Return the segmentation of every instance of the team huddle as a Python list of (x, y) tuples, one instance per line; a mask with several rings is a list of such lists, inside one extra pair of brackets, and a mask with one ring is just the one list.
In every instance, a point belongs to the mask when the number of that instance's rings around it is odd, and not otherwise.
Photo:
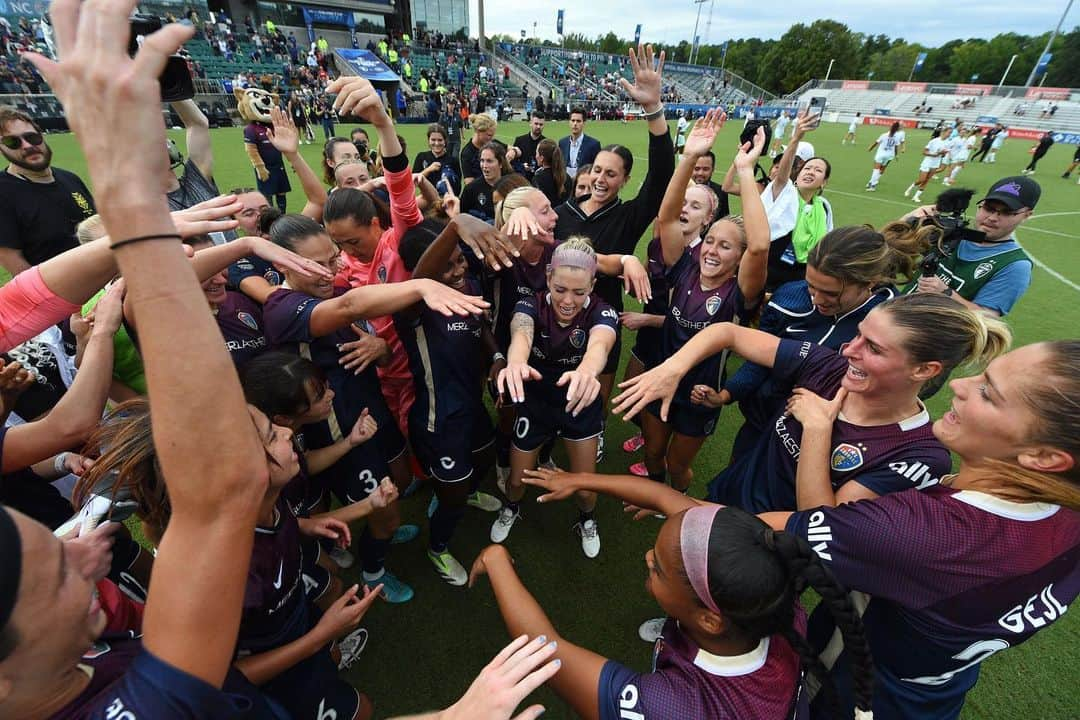
[[(424, 530), (401, 521), (400, 497), (429, 492), (426, 558), (450, 587), (488, 582), (512, 640), (454, 705), (419, 718), (537, 718), (543, 707), (515, 708), (544, 683), (583, 718), (957, 718), (984, 660), (1053, 624), (1080, 593), (1080, 447), (1074, 433), (1080, 394), (1080, 341), (1045, 342), (1014, 349), (1004, 317), (1028, 287), (1031, 263), (1014, 238), (1042, 191), (1029, 177), (1002, 178), (981, 199), (970, 233), (953, 245), (930, 205), (880, 229), (838, 224), (823, 192), (833, 168), (805, 139), (816, 120), (798, 114), (786, 144), (768, 121), (748, 121), (721, 184), (711, 182), (723, 112), (715, 109), (671, 134), (661, 97), (664, 55), (631, 48), (625, 91), (642, 107), (649, 155), (637, 195), (624, 200), (636, 157), (585, 135), (581, 116), (563, 143), (542, 138), (542, 115), (511, 145), (498, 142), (493, 119), (471, 117), (474, 136), (455, 158), (445, 127), (428, 128), (429, 149), (412, 166), (379, 95), (366, 79), (345, 76), (328, 84), (338, 115), (362, 119), (376, 136), (378, 153), (339, 137), (327, 142), (323, 183), (298, 153), (298, 130), (279, 107), (247, 140), (259, 187), (217, 195), (206, 147), (189, 142), (190, 160), (168, 148), (156, 93), (159, 65), (191, 32), (176, 23), (148, 36), (133, 59), (125, 50), (131, 0), (53, 0), (59, 61), (31, 57), (64, 105), (87, 160), (98, 217), (79, 226), (82, 245), (25, 268), (0, 290), (1, 401), (17, 418), (0, 434), (0, 716), (16, 718), (372, 718), (374, 702), (344, 679), (370, 640), (360, 621), (374, 602), (409, 603), (415, 590), (391, 568)], [(642, 673), (564, 638), (514, 570), (512, 534), (532, 485), (546, 504), (573, 499), (567, 520), (586, 559), (621, 550), (603, 543), (595, 508), (605, 494), (661, 521), (645, 561), (646, 587), (664, 613), (636, 630), (654, 649), (652, 670)], [(726, 467), (717, 469), (704, 499), (689, 497), (695, 458), (714, 433), (722, 407), (738, 403), (743, 421)], [(26, 400), (35, 375), (19, 364), (47, 345), (64, 366), (57, 322), (67, 321), (78, 348), (45, 410)], [(0, 124), (10, 171), (37, 171), (45, 142), (31, 117), (8, 113)], [(625, 476), (596, 474), (607, 424), (618, 415), (641, 428), (623, 449), (644, 455)], [(474, 559), (454, 554), (457, 528), (483, 517), (492, 542)], [(896, 125), (877, 139), (871, 191), (905, 140)], [(923, 161), (949, 156), (953, 181), (973, 145), (961, 128)], [(284, 213), (284, 158), (308, 197), (302, 213)], [(923, 401), (950, 382), (951, 409), (935, 421)], [(41, 481), (75, 474), (70, 500)], [(800, 596), (810, 586), (821, 600), (808, 615)], [(551, 453), (560, 439), (567, 467), (559, 469)], [(271, 145), (282, 177), (265, 171)]]

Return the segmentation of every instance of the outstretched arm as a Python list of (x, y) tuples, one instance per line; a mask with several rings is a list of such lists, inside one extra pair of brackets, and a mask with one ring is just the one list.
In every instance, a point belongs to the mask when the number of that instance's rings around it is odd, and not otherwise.
[(599, 719), (599, 679), (607, 658), (562, 639), (542, 608), (521, 581), (513, 567), (513, 562), (507, 550), (502, 545), (491, 545), (483, 551), (474, 563), (470, 577), (470, 585), (474, 584), (479, 577), (486, 574), (489, 578), (504, 622), (511, 636), (527, 635), (542, 636), (555, 645), (555, 658), (561, 663), (561, 671), (548, 680), (548, 685), (574, 708), (576, 713), (587, 720)]
[(695, 163), (712, 148), (717, 134), (723, 123), (724, 117), (723, 112), (717, 109), (710, 109), (704, 117), (695, 122), (694, 126), (687, 138), (682, 158), (669, 183), (659, 210), (657, 219), (662, 247), (664, 264), (669, 267), (674, 265), (684, 253), (687, 242), (679, 222)]
[[(142, 328), (140, 338), (149, 389), (155, 449), (173, 506), (171, 520), (159, 546), (144, 616), (144, 648), (171, 666), (220, 688), (232, 659), (258, 510), (268, 482), (267, 464), (233, 366), (188, 259), (179, 243), (163, 192), (146, 178), (162, 177), (168, 170), (158, 77), (167, 60), (192, 34), (192, 28), (175, 22), (146, 37), (133, 60), (128, 56), (129, 18), (135, 0), (112, 6), (56, 0), (51, 7), (60, 63), (32, 54), (27, 55), (62, 101), (74, 134), (83, 148), (103, 219), (112, 236), (117, 259)], [(123, 242), (151, 236), (158, 239)]]
[(274, 106), (271, 110), (271, 119), (273, 126), (268, 138), (287, 160), (300, 181), (307, 201), (300, 213), (317, 221), (321, 221), (323, 208), (327, 200), (327, 192), (321, 181), (299, 151), (299, 134), (289, 114)]
[(549, 502), (570, 497), (577, 491), (587, 491), (600, 493), (614, 497), (639, 508), (649, 509), (670, 516), (706, 502), (692, 498), (665, 484), (637, 476), (619, 475), (605, 475), (593, 473), (573, 473), (542, 469), (526, 470), (523, 480), (525, 484), (536, 486), (549, 491), (537, 498), (537, 502)]
[(212, 180), (213, 174), (213, 158), (209, 128), (209, 121), (193, 99), (188, 99), (171, 103), (171, 107), (177, 112), (186, 130), (186, 145), (189, 158), (196, 166), (206, 180)]
[(384, 317), (403, 310), (420, 301), (426, 302), (429, 308), (448, 316), (481, 313), (490, 305), (483, 298), (465, 295), (434, 280), (413, 280), (394, 283), (358, 287), (332, 299), (319, 303), (310, 315), (310, 332), (317, 337), (327, 335), (360, 319)]
[(765, 288), (770, 242), (769, 222), (760, 193), (754, 180), (754, 171), (757, 161), (764, 149), (765, 137), (763, 128), (758, 128), (752, 143), (746, 143), (740, 149), (734, 163), (740, 178), (740, 192), (747, 245), (738, 267), (738, 283), (743, 297), (751, 307), (755, 306)]

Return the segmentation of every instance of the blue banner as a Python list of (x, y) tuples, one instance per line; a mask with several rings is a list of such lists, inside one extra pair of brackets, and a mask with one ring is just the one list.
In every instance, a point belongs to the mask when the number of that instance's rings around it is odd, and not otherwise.
[(1080, 134), (1074, 133), (1055, 132), (1051, 134), (1056, 143), (1075, 144), (1080, 145)]
[(641, 33), (642, 29), (642, 24), (637, 24), (636, 26), (634, 38), (634, 47), (640, 44)]
[(400, 78), (372, 52), (365, 49), (338, 49), (336, 51), (339, 57), (347, 61), (352, 68), (361, 76), (372, 81), (399, 82)]
[(998, 123), (999, 119), (997, 116), (991, 116), (981, 115), (976, 118), (976, 124), (994, 124)]
[(314, 23), (318, 23), (330, 25), (339, 25), (351, 28), (355, 25), (353, 13), (319, 8), (313, 8), (303, 7), (302, 10), (305, 24), (309, 26)]
[(891, 109), (887, 108), (875, 108), (874, 115), (882, 115), (886, 116), (891, 115)]
[(557, 14), (557, 35), (563, 35), (564, 19), (564, 9), (558, 9)]
[(1046, 73), (1048, 65), (1052, 58), (1052, 53), (1044, 53), (1040, 58), (1035, 69), (1035, 76), (1040, 76)]
[(918, 72), (923, 67), (924, 63), (928, 56), (928, 53), (922, 52), (917, 55), (914, 66), (914, 72)]

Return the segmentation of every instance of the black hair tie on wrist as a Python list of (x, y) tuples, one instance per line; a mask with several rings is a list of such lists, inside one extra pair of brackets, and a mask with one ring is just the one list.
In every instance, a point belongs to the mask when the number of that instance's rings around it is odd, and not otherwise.
[(111, 243), (110, 248), (114, 250), (123, 246), (145, 241), (163, 239), (171, 239), (182, 240), (182, 235), (175, 233), (167, 234), (155, 234), (133, 237)]

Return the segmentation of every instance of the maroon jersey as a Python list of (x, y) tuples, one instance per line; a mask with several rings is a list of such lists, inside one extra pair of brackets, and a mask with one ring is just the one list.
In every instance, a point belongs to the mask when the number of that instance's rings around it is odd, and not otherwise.
[[(788, 519), (787, 530), (806, 539), (843, 585), (872, 596), (863, 618), (876, 669), (875, 717), (894, 718), (928, 717), (949, 718), (958, 717), (965, 693), (976, 683), (980, 663), (992, 654), (1021, 643), (1060, 618), (1080, 592), (1080, 514), (1049, 504), (1008, 502), (980, 492), (936, 486), (920, 492), (909, 490), (876, 499), (795, 513)], [(838, 677), (837, 686), (843, 690), (851, 684), (848, 678)]]
[(618, 336), (618, 316), (615, 310), (593, 293), (586, 300), (586, 304), (567, 326), (561, 324), (553, 307), (548, 293), (538, 293), (532, 297), (519, 300), (514, 312), (527, 315), (534, 320), (533, 344), (530, 353), (530, 364), (541, 373), (543, 383), (554, 385), (564, 372), (576, 369), (585, 355), (591, 330), (596, 327), (606, 327)]
[[(598, 694), (601, 720), (643, 720), (666, 718), (724, 720), (789, 720), (808, 717), (807, 704), (802, 688), (799, 656), (786, 640), (779, 635), (765, 638), (750, 652), (736, 656), (716, 656), (698, 647), (679, 627), (675, 620), (669, 618), (655, 647), (652, 673), (638, 673), (610, 659), (601, 672)], [(805, 629), (805, 613), (797, 612), (797, 632)]]

